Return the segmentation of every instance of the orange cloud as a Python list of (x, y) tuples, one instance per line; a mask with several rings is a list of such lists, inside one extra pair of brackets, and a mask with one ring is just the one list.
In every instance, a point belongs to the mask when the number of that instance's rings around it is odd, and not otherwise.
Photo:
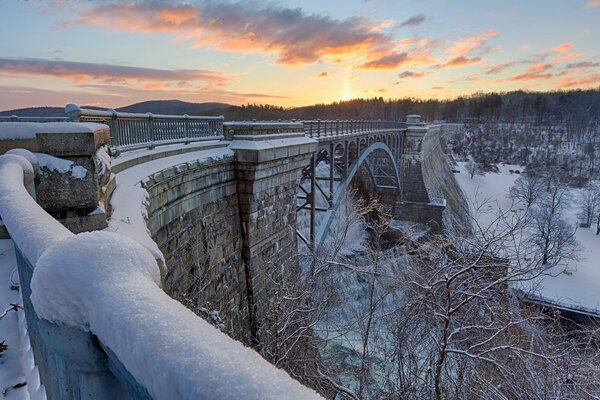
[(8, 58), (0, 58), (0, 73), (29, 76), (49, 76), (66, 78), (77, 84), (81, 84), (91, 81), (114, 84), (118, 83), (145, 82), (186, 81), (199, 81), (222, 85), (228, 78), (225, 74), (216, 71), (200, 70), (168, 70), (140, 67), (125, 66), (109, 64), (90, 63), (29, 58), (12, 59)]
[(438, 61), (434, 56), (428, 53), (413, 53), (409, 54), (406, 52), (390, 52), (360, 65), (358, 68), (370, 70), (390, 70), (402, 67), (410, 66), (414, 67), (423, 66), (429, 66), (434, 64)]
[(565, 53), (571, 51), (573, 47), (572, 43), (568, 42), (566, 43), (565, 43), (555, 46), (552, 50), (559, 53)]
[(500, 34), (494, 30), (489, 30), (479, 35), (472, 35), (463, 37), (456, 40), (452, 42), (448, 48), (443, 52), (452, 58), (465, 57), (472, 52), (482, 48), (487, 42), (490, 39), (498, 36)]
[(577, 88), (585, 88), (600, 87), (600, 74), (593, 74), (582, 77), (568, 76), (563, 77), (557, 82), (555, 86), (560, 89)]
[(404, 71), (397, 76), (401, 79), (409, 78), (413, 78), (418, 79), (424, 77), (426, 74), (423, 72)]
[(553, 66), (549, 64), (538, 63), (531, 66), (527, 69), (524, 73), (507, 78), (508, 81), (521, 81), (542, 80), (549, 79), (553, 77), (553, 75), (545, 72), (553, 68)]
[(313, 14), (306, 14), (299, 8), (285, 8), (268, 5), (259, 8), (253, 3), (206, 2), (193, 5), (178, 5), (160, 2), (133, 2), (114, 4), (100, 4), (84, 9), (78, 19), (64, 22), (62, 26), (77, 24), (106, 26), (111, 29), (143, 33), (169, 33), (186, 40), (192, 40), (195, 46), (212, 46), (221, 50), (239, 52), (257, 52), (277, 55), (277, 61), (282, 64), (292, 65), (313, 63), (329, 56), (341, 62), (346, 55), (380, 56), (391, 51), (395, 46), (391, 35), (380, 32), (381, 24), (373, 23), (359, 17), (339, 19)]
[(329, 73), (325, 71), (318, 73), (317, 76), (319, 78), (325, 78), (329, 77)]
[(482, 61), (481, 57), (468, 58), (464, 56), (460, 56), (451, 59), (447, 61), (444, 65), (446, 67), (459, 67), (471, 65), (480, 63)]

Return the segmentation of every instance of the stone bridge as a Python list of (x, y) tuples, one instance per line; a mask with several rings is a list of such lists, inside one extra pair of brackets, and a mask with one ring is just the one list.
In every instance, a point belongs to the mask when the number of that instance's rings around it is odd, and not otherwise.
[[(114, 235), (128, 236), (153, 256), (158, 269), (158, 284), (169, 295), (232, 337), (258, 349), (268, 340), (270, 311), (277, 299), (272, 282), (297, 270), (298, 237), (314, 249), (327, 234), (328, 226), (341, 197), (355, 179), (366, 181), (371, 191), (400, 218), (427, 223), (440, 230), (446, 221), (445, 200), (433, 195), (448, 193), (427, 185), (427, 180), (439, 185), (431, 176), (441, 161), (424, 159), (424, 153), (440, 159), (440, 126), (421, 123), (418, 116), (410, 116), (406, 123), (375, 121), (235, 122), (223, 123), (222, 119), (125, 114), (78, 109), (70, 105), (66, 108), (71, 122), (26, 122), (0, 123), (0, 153), (13, 152), (0, 158), (0, 176), (11, 162), (21, 166), (23, 155), (38, 169), (34, 185), (29, 186), (45, 216), (22, 220), (10, 216), (23, 214), (12, 191), (0, 197), (0, 214), (18, 252), (24, 299), (32, 346), (50, 398), (68, 398), (65, 391), (84, 390), (80, 364), (65, 361), (65, 343), (52, 331), (73, 324), (30, 302), (31, 284), (41, 254), (29, 252), (47, 242), (44, 225), (58, 221), (72, 232), (95, 231), (113, 232), (109, 243), (115, 244)], [(162, 398), (160, 390), (152, 387), (138, 370), (109, 343), (90, 323), (67, 334), (77, 338), (76, 352), (94, 365), (91, 369), (108, 378), (101, 384), (88, 382), (85, 390), (96, 391), (116, 380), (122, 383), (119, 396)], [(310, 231), (307, 236), (297, 231), (298, 212), (310, 214)], [(261, 387), (265, 398), (281, 396), (273, 387)], [(58, 228), (57, 241), (72, 240), (68, 231)], [(327, 207), (319, 206), (315, 200), (317, 193), (327, 199)], [(327, 213), (324, 222), (317, 226), (315, 216), (319, 212)], [(39, 234), (28, 237), (23, 230), (40, 230)], [(319, 163), (327, 166), (327, 175), (320, 175)], [(208, 399), (214, 391), (198, 389)], [(239, 367), (242, 376), (251, 365)], [(278, 372), (265, 367), (266, 375)], [(232, 344), (233, 352), (245, 350)], [(91, 345), (94, 362), (88, 360)], [(166, 368), (178, 368), (170, 360)]]

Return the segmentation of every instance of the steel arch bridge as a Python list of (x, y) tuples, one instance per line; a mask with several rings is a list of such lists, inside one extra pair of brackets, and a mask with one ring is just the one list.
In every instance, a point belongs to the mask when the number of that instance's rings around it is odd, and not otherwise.
[[(298, 237), (311, 248), (321, 243), (330, 230), (334, 215), (355, 176), (363, 166), (374, 189), (379, 193), (392, 193), (401, 196), (401, 176), (399, 162), (402, 153), (403, 137), (406, 127), (405, 123), (377, 121), (357, 121), (361, 126), (348, 128), (345, 121), (304, 121), (306, 133), (318, 142), (318, 150), (311, 158), (309, 164), (302, 171), (298, 195), (297, 212), (310, 212), (310, 229), (308, 238), (297, 230)], [(325, 213), (325, 217), (318, 230), (316, 224), (316, 213)], [(325, 199), (327, 205), (318, 204), (317, 198), (319, 194)]]

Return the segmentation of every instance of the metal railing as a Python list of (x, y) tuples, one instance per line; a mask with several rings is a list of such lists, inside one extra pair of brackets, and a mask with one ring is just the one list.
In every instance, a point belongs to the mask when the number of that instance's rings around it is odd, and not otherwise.
[(176, 143), (186, 143), (209, 140), (223, 140), (223, 116), (208, 117), (202, 116), (174, 115), (167, 115), (147, 113), (127, 113), (111, 110), (105, 111), (79, 108), (76, 104), (69, 104), (64, 108), (69, 119), (74, 121), (103, 123), (109, 126), (111, 134), (111, 146), (128, 150), (147, 147), (152, 148), (158, 145)]
[(401, 129), (406, 128), (406, 124), (401, 122), (376, 120), (308, 120), (303, 122), (306, 134), (313, 138), (360, 133), (390, 129)]

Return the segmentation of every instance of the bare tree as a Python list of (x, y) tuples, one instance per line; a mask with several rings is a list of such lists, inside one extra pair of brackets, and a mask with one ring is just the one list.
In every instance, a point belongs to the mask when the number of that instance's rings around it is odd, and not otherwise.
[(528, 208), (538, 201), (542, 195), (544, 190), (544, 185), (540, 179), (528, 174), (519, 177), (511, 188), (510, 191), (510, 196), (516, 201), (524, 203)]
[(600, 187), (594, 183), (590, 183), (581, 191), (580, 196), (578, 200), (578, 207), (580, 208), (579, 217), (580, 218), (582, 227), (589, 228), (600, 207)]
[(477, 163), (472, 160), (474, 159), (469, 159), (469, 160), (466, 165), (467, 172), (469, 173), (471, 179), (473, 179), (474, 176), (480, 169)]
[(549, 186), (549, 190), (544, 196), (540, 203), (539, 207), (533, 211), (533, 215), (530, 236), (538, 250), (538, 258), (543, 266), (558, 266), (563, 260), (574, 259), (579, 251), (579, 245), (575, 238), (576, 227), (570, 225), (562, 218), (562, 211), (568, 199), (568, 187), (556, 180)]

